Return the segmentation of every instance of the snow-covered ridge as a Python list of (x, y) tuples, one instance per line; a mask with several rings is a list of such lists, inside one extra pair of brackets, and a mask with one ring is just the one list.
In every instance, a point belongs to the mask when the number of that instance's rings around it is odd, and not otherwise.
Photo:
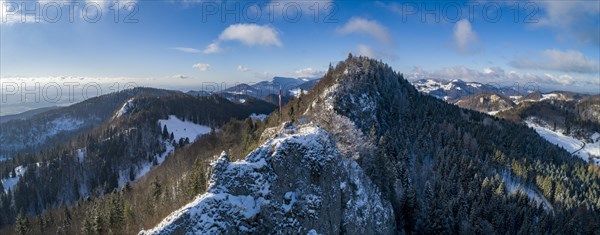
[(130, 99), (124, 103), (122, 107), (118, 110), (113, 118), (118, 118), (124, 115), (128, 112), (135, 107), (134, 100), (134, 98), (132, 98)]
[(303, 234), (314, 232), (325, 234), (337, 234), (343, 229), (361, 234), (380, 233), (391, 233), (394, 223), (390, 203), (380, 199), (380, 192), (373, 185), (357, 163), (350, 159), (341, 157), (333, 140), (326, 131), (311, 123), (296, 127), (288, 124), (281, 127), (276, 135), (251, 153), (243, 161), (231, 162), (225, 152), (212, 164), (213, 170), (207, 193), (199, 196), (192, 202), (171, 214), (153, 229), (139, 232), (142, 234), (215, 234), (266, 233), (273, 232)]

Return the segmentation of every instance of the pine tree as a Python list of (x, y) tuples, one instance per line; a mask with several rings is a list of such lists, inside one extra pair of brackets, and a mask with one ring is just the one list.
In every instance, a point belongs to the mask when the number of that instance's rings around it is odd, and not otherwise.
[(162, 132), (162, 138), (165, 139), (169, 138), (169, 133), (166, 125), (164, 125)]
[(162, 194), (162, 187), (158, 178), (159, 177), (155, 177), (153, 182), (152, 183), (152, 197), (154, 201), (155, 202), (159, 202), (159, 200)]
[(16, 219), (15, 226), (15, 233), (18, 235), (22, 235), (29, 234), (30, 232), (30, 227), (28, 218), (25, 216), (23, 212), (22, 212), (20, 213), (19, 213)]

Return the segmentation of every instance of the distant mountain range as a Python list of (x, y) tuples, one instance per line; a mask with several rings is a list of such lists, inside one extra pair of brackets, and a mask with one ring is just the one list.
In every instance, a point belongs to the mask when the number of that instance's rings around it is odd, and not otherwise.
[(495, 84), (485, 84), (477, 82), (468, 82), (456, 79), (454, 80), (424, 79), (420, 79), (412, 82), (416, 89), (421, 92), (452, 103), (461, 98), (467, 96), (485, 93), (494, 93), (503, 95), (508, 97), (525, 95), (534, 91), (522, 89), (523, 88), (507, 87), (502, 87)]
[[(229, 99), (229, 100), (237, 102), (242, 102), (246, 100), (250, 97), (265, 100), (269, 102), (273, 102), (273, 95), (278, 96), (280, 88), (282, 92), (282, 96), (286, 97), (284, 101), (285, 104), (290, 97), (298, 96), (300, 92), (304, 92), (312, 88), (321, 78), (299, 78), (279, 77), (275, 77), (270, 80), (251, 84), (241, 83), (223, 90), (214, 92)], [(203, 96), (212, 94), (212, 92), (200, 91), (192, 91), (194, 90), (186, 92), (189, 94)]]

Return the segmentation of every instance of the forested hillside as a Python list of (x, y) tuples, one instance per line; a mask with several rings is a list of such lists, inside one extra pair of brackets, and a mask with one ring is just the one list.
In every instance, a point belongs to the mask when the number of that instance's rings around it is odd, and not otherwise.
[[(206, 126), (207, 131), (200, 134), (216, 135), (226, 123), (233, 120), (246, 118), (254, 113), (269, 113), (276, 107), (260, 100), (250, 100), (243, 104), (235, 104), (219, 96), (197, 97), (177, 92), (167, 96), (157, 96), (152, 93), (142, 93), (119, 105), (121, 108), (110, 111), (108, 120), (99, 127), (66, 143), (41, 152), (16, 154), (13, 159), (2, 163), (2, 184), (11, 188), (2, 188), (0, 199), (0, 222), (5, 225), (14, 223), (17, 215), (25, 216), (48, 215), (47, 210), (60, 207), (70, 207), (97, 197), (102, 198), (131, 187), (130, 183), (141, 179), (152, 170), (165, 161), (172, 152), (185, 147), (197, 140), (192, 132), (196, 125)], [(187, 137), (174, 139), (182, 133)], [(26, 169), (16, 173), (15, 169)]]

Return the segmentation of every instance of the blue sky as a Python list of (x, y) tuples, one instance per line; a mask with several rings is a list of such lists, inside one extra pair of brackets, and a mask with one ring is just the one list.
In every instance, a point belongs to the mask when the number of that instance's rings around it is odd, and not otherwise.
[[(2, 1), (0, 73), (3, 80), (37, 77), (52, 81), (61, 78), (84, 78), (95, 81), (131, 80), (145, 85), (186, 90), (204, 82), (228, 83), (261, 81), (274, 76), (318, 76), (332, 63), (342, 60), (351, 52), (383, 60), (410, 79), (427, 78), (456, 79), (502, 84), (524, 84), (533, 82), (546, 88), (598, 93), (600, 86), (599, 64), (600, 58), (600, 1), (509, 1), (495, 2), (485, 1), (403, 2), (381, 1), (259, 1), (249, 2), (184, 0), (120, 1), (119, 19), (115, 21), (114, 1), (77, 1), (71, 23), (68, 5), (76, 1)], [(40, 23), (35, 23), (35, 15), (23, 15), (23, 7), (39, 14)], [(302, 16), (296, 14), (296, 9), (302, 9)], [(95, 14), (98, 10), (103, 14), (98, 19)], [(315, 20), (315, 6), (320, 6)], [(62, 14), (56, 15), (58, 5)]]

